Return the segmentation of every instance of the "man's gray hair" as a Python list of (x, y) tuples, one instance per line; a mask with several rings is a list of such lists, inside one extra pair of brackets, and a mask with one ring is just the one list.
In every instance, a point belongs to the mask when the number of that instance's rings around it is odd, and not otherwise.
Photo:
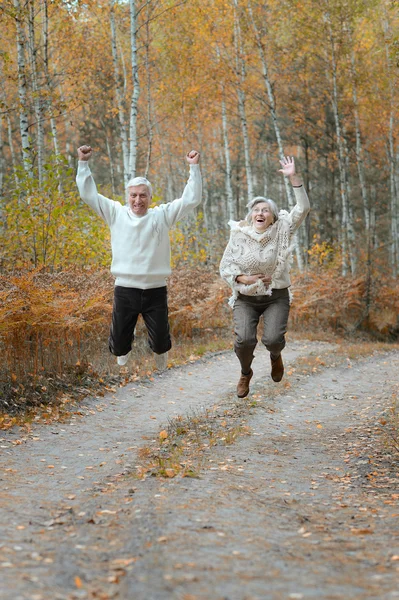
[(271, 199), (266, 198), (261, 196), (257, 196), (250, 201), (246, 206), (248, 210), (248, 213), (246, 217), (247, 222), (250, 224), (252, 223), (251, 216), (254, 208), (257, 204), (262, 203), (267, 203), (271, 209), (274, 219), (273, 223), (278, 220), (279, 216), (279, 211), (277, 206), (275, 202)]
[(129, 180), (126, 186), (126, 194), (128, 197), (128, 192), (129, 188), (134, 187), (134, 186), (145, 185), (148, 189), (151, 199), (153, 194), (152, 191), (152, 186), (150, 182), (144, 177), (134, 177)]

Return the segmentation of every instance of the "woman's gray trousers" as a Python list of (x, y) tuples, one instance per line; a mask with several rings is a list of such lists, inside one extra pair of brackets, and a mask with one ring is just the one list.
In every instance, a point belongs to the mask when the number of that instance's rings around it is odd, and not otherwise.
[(283, 289), (273, 289), (271, 295), (257, 296), (250, 296), (239, 294), (235, 302), (233, 310), (234, 320), (234, 330), (235, 336), (234, 349), (241, 365), (241, 371), (245, 374), (249, 373), (254, 356), (254, 350), (257, 344), (257, 330), (260, 317), (263, 316), (263, 332), (261, 340), (274, 359), (278, 358), (285, 345), (285, 336), (290, 307), (290, 301), (288, 288)]

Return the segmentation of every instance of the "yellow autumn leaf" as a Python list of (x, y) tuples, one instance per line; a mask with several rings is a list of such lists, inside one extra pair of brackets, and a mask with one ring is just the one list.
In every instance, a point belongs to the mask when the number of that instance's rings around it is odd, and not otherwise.
[(164, 440), (168, 438), (168, 434), (166, 430), (162, 430), (159, 435), (159, 437), (163, 440)]

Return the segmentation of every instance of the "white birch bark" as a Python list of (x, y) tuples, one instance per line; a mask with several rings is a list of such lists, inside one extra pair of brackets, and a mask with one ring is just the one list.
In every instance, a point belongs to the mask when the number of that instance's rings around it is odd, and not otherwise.
[(394, 277), (398, 276), (399, 270), (399, 253), (398, 238), (399, 234), (398, 223), (398, 202), (396, 185), (395, 168), (394, 132), (394, 118), (393, 111), (392, 109), (389, 120), (388, 139), (388, 153), (390, 191), (391, 233), (390, 252), (391, 270)]
[(136, 173), (137, 153), (138, 142), (137, 141), (137, 127), (138, 101), (140, 93), (140, 89), (138, 73), (137, 50), (137, 22), (135, 0), (129, 0), (130, 12), (130, 30), (131, 52), (131, 62), (133, 89), (130, 107), (130, 115), (129, 140), (130, 144), (129, 161), (129, 178), (134, 177)]
[(394, 136), (395, 134), (395, 88), (394, 81), (395, 75), (393, 74), (391, 54), (391, 45), (390, 40), (392, 36), (386, 10), (384, 10), (384, 14), (382, 18), (382, 22), (384, 34), (384, 45), (387, 77), (388, 81), (389, 105), (388, 140), (389, 183), (390, 187), (390, 210), (391, 222), (390, 259), (392, 276), (397, 277), (399, 274), (399, 191), (396, 184), (397, 178), (397, 168)]
[(7, 86), (5, 77), (2, 69), (2, 65), (0, 62), (0, 102), (4, 108), (4, 120), (6, 121), (6, 125), (4, 133), (4, 138), (7, 138), (8, 142), (11, 159), (11, 164), (13, 172), (15, 184), (18, 185), (17, 164), (14, 147), (13, 132), (12, 124), (10, 115), (8, 99), (6, 93)]
[[(197, 210), (203, 212), (204, 225), (205, 229), (209, 236), (209, 241), (207, 245), (207, 250), (208, 256), (212, 261), (213, 257), (213, 236), (208, 234), (213, 234), (213, 222), (214, 222), (212, 209), (214, 208), (213, 204), (209, 202), (210, 198), (208, 180), (208, 166), (205, 153), (205, 156), (201, 156), (202, 189), (202, 195), (203, 199), (202, 203), (195, 212), (198, 215)], [(202, 130), (199, 130), (197, 135), (198, 137), (199, 149), (201, 149), (203, 145), (203, 134)], [(198, 239), (194, 240), (198, 249)]]
[[(357, 74), (355, 58), (353, 47), (351, 47), (350, 65), (352, 85), (352, 95), (355, 127), (356, 147), (356, 160), (360, 186), (366, 231), (368, 231), (370, 226), (369, 215), (370, 217), (370, 212), (368, 192), (366, 182), (363, 156), (364, 156), (360, 124), (357, 85)], [(352, 37), (350, 31), (350, 40), (352, 46)]]
[(269, 194), (269, 186), (268, 171), (269, 167), (268, 162), (268, 157), (267, 152), (264, 152), (262, 157), (262, 161), (263, 183), (263, 193), (264, 197), (268, 198)]
[(351, 187), (348, 174), (350, 173), (350, 160), (348, 147), (344, 127), (342, 127), (342, 137), (344, 153), (345, 169), (346, 196), (348, 200), (348, 224), (347, 228), (348, 236), (348, 241), (350, 249), (349, 257), (351, 268), (351, 273), (355, 275), (357, 268), (357, 258), (355, 246), (355, 234), (353, 225), (354, 221), (353, 208), (349, 200), (351, 197)]
[(3, 118), (0, 117), (0, 217), (2, 210), (3, 188), (4, 179), (5, 171), (5, 167), (4, 144), (4, 129)]
[(125, 78), (121, 78), (117, 45), (117, 40), (114, 9), (115, 0), (111, 0), (110, 7), (110, 16), (111, 40), (113, 63), (115, 86), (115, 91), (117, 104), (121, 143), (123, 162), (123, 170), (124, 184), (127, 184), (129, 177), (129, 150), (128, 131), (125, 114), (124, 105), (125, 86), (126, 88)]
[(342, 212), (342, 222), (341, 226), (342, 238), (342, 275), (347, 276), (347, 267), (346, 254), (348, 251), (352, 266), (356, 264), (354, 260), (355, 244), (353, 229), (353, 225), (350, 219), (347, 190), (347, 175), (345, 165), (345, 159), (344, 144), (340, 119), (338, 104), (338, 96), (337, 67), (335, 49), (335, 41), (333, 36), (331, 20), (329, 13), (325, 10), (324, 15), (324, 19), (327, 26), (330, 51), (328, 57), (328, 61), (330, 65), (330, 70), (331, 100), (334, 118), (337, 149), (338, 151), (338, 165), (340, 181), (340, 189)]
[(227, 117), (226, 105), (224, 96), (225, 92), (223, 82), (221, 85), (221, 96), (222, 122), (223, 142), (224, 148), (225, 170), (225, 185), (227, 204), (227, 211), (229, 220), (235, 220), (235, 210), (232, 186), (231, 183), (231, 178), (232, 174), (230, 152)]
[[(261, 62), (264, 82), (266, 89), (271, 117), (278, 147), (280, 161), (284, 158), (284, 150), (277, 113), (276, 102), (271, 81), (269, 74), (269, 70), (265, 50), (265, 46), (262, 39), (261, 33), (253, 15), (251, 0), (248, 0), (248, 11), (253, 32), (254, 32), (255, 40)], [(295, 253), (299, 270), (303, 272), (304, 266), (303, 248), (304, 244), (302, 229), (301, 227), (296, 234), (294, 239)], [(284, 177), (284, 184), (286, 195), (290, 210), (295, 204), (295, 200), (294, 193), (288, 179)]]
[(48, 4), (48, 0), (43, 0), (43, 12), (44, 16), (43, 21), (43, 58), (45, 77), (48, 94), (50, 99), (49, 100), (50, 126), (54, 151), (58, 165), (58, 159), (60, 152), (57, 127), (52, 104), (53, 88), (50, 71), (49, 58), (49, 27)]
[(13, 171), (15, 184), (18, 186), (17, 162), (14, 148), (13, 129), (11, 119), (9, 114), (7, 112), (7, 125), (8, 141), (10, 152)]
[(110, 170), (111, 185), (112, 195), (113, 199), (116, 195), (115, 174), (115, 172), (113, 157), (111, 147), (109, 140), (109, 138), (106, 131), (106, 126), (103, 120), (101, 120), (102, 127), (104, 132), (105, 139), (108, 158), (109, 158)]
[[(269, 70), (265, 50), (265, 45), (262, 39), (261, 33), (253, 15), (251, 0), (248, 0), (248, 10), (252, 27), (254, 33), (256, 45), (257, 46), (262, 67), (263, 78), (267, 93), (269, 107), (277, 143), (280, 161), (284, 158), (284, 151), (281, 133), (277, 114), (276, 103), (271, 80), (269, 74)], [(285, 189), (290, 209), (292, 209), (295, 203), (295, 199), (294, 194), (288, 180), (284, 178)]]
[(235, 53), (236, 67), (237, 89), (238, 105), (242, 131), (243, 139), (244, 155), (247, 185), (247, 200), (249, 201), (254, 197), (253, 188), (252, 170), (250, 156), (250, 147), (245, 102), (246, 104), (246, 96), (244, 87), (246, 78), (246, 72), (245, 61), (243, 56), (241, 34), (238, 11), (238, 0), (233, 0), (235, 10), (234, 13), (234, 37)]
[(150, 55), (150, 6), (148, 3), (147, 8), (146, 31), (145, 58), (146, 74), (147, 100), (147, 152), (145, 172), (145, 177), (148, 178), (150, 168), (153, 142), (153, 132), (152, 109), (151, 80)]
[(23, 165), (26, 172), (31, 178), (33, 176), (32, 165), (32, 151), (29, 133), (29, 114), (27, 102), (27, 97), (28, 93), (26, 67), (25, 54), (25, 37), (23, 23), (24, 25), (23, 11), (21, 5), (20, 0), (13, 0), (13, 5), (15, 9), (15, 16), (17, 36), (16, 35), (17, 49), (18, 79), (19, 113), (19, 120), (21, 140)]
[(43, 108), (42, 110), (41, 91), (39, 81), (37, 59), (38, 48), (36, 43), (35, 34), (35, 4), (34, 0), (28, 0), (29, 7), (28, 28), (28, 37), (29, 41), (28, 46), (30, 62), (30, 66), (31, 84), (34, 110), (36, 122), (36, 142), (37, 164), (37, 169), (39, 184), (41, 188), (43, 180), (44, 145)]

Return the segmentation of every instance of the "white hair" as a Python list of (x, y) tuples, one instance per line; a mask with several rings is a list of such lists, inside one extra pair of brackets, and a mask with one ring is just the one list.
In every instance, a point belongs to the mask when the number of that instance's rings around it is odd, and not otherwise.
[(274, 219), (273, 223), (278, 220), (279, 216), (279, 211), (277, 206), (275, 202), (271, 199), (266, 198), (261, 196), (257, 196), (247, 203), (246, 208), (248, 208), (248, 213), (246, 219), (250, 225), (252, 223), (251, 218), (253, 210), (256, 205), (260, 203), (267, 203), (271, 209)]
[(152, 186), (150, 182), (144, 177), (134, 177), (129, 180), (126, 186), (126, 194), (128, 197), (128, 192), (129, 188), (141, 185), (145, 185), (147, 188), (149, 192), (151, 199), (152, 197)]

